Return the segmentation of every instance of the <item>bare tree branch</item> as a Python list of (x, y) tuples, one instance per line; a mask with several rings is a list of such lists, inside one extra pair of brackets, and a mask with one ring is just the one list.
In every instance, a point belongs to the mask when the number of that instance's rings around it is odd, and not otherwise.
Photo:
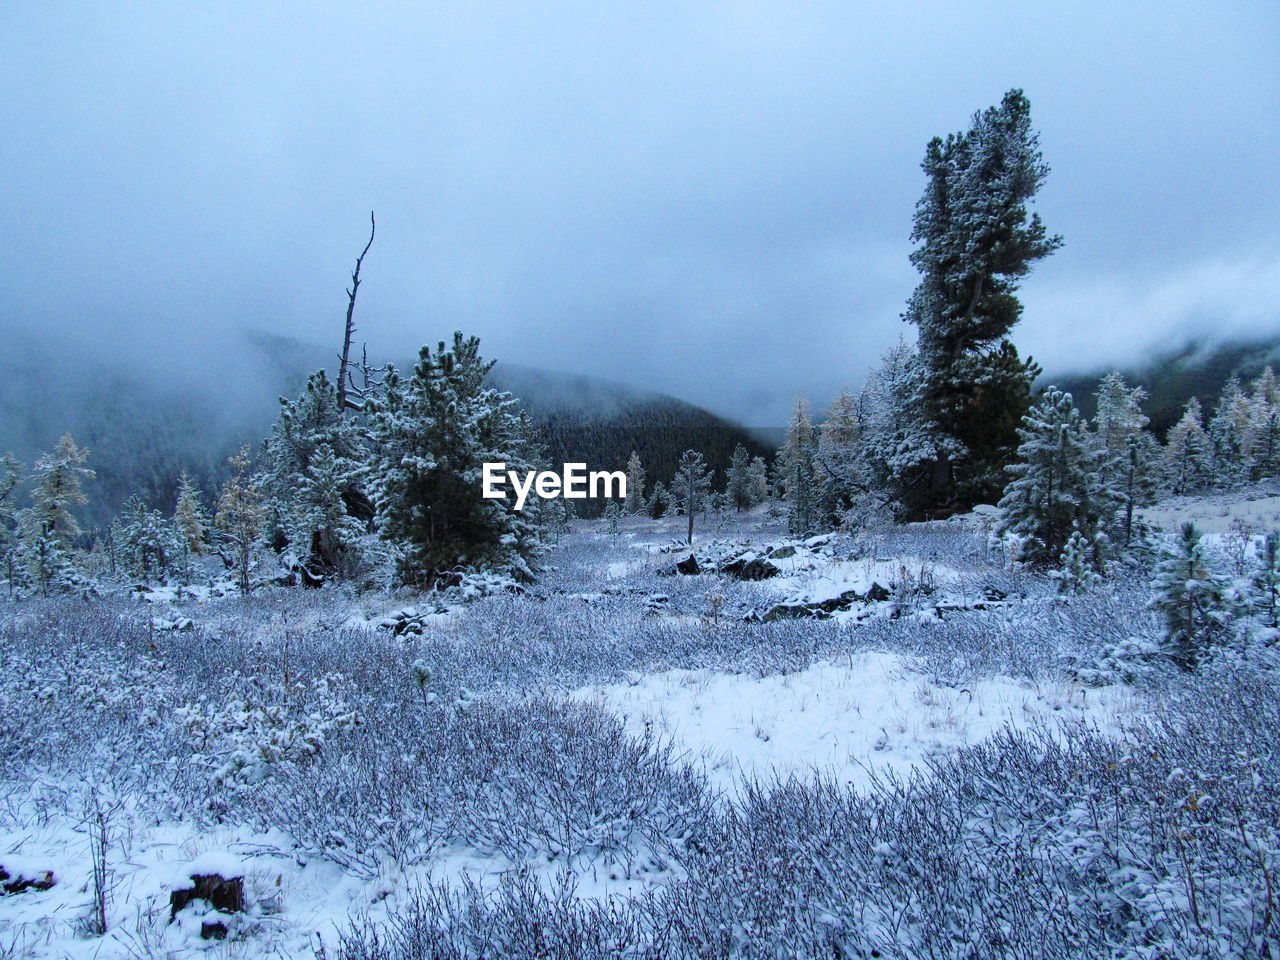
[(349, 408), (358, 409), (357, 405), (349, 402), (347, 396), (348, 372), (350, 364), (350, 350), (355, 329), (354, 322), (354, 311), (360, 279), (360, 274), (362, 263), (372, 244), (376, 230), (376, 223), (372, 210), (370, 215), (371, 227), (370, 237), (364, 249), (356, 261), (352, 276), (352, 286), (347, 290), (348, 298), (343, 342), (337, 386), (338, 392), (338, 402), (340, 413)]

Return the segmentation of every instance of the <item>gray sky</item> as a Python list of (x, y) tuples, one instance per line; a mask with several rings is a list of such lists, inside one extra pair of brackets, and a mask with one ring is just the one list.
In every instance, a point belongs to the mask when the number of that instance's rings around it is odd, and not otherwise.
[(1036, 207), (1067, 243), (1024, 284), (1025, 319), (1014, 339), (1051, 370), (1124, 359), (1199, 330), (1219, 334), (1280, 330), (1280, 10), (1275, 1), (1039, 3), (706, 2), (376, 3), (108, 3), (8, 0), (0, 6), (0, 177), (4, 293), (0, 324), (49, 329), (60, 341), (164, 364), (189, 377), (209, 374), (211, 346), (242, 325), (327, 343), (339, 337), (346, 279), (374, 208), (380, 224), (359, 300), (360, 334), (380, 353), (403, 355), (458, 328), (481, 335), (486, 354), (511, 362), (590, 373), (672, 393), (753, 424), (782, 423), (791, 398), (804, 392), (820, 407), (839, 386), (854, 384), (906, 327), (898, 318), (916, 278), (906, 258), (924, 145), (1019, 85), (1026, 90), (1052, 173)]

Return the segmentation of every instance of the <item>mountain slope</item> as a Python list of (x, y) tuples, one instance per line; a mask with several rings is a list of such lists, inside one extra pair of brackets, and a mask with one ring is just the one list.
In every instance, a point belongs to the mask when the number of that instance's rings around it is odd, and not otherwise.
[[(226, 476), (225, 459), (244, 443), (255, 453), (277, 414), (276, 397), (296, 395), (314, 369), (336, 370), (337, 359), (321, 348), (274, 334), (253, 333), (225, 359), (207, 363), (228, 365), (224, 377), (211, 375), (198, 383), (159, 368), (143, 370), (142, 365), (91, 359), (28, 337), (0, 355), (0, 453), (11, 451), (27, 463), (68, 431), (90, 452), (90, 465), (98, 475), (85, 489), (91, 503), (81, 512), (88, 527), (104, 526), (133, 493), (166, 512), (172, 508), (179, 474), (186, 469), (209, 499)], [(702, 452), (711, 466), (723, 469), (738, 442), (755, 454), (769, 454), (746, 430), (705, 410), (674, 398), (584, 376), (499, 363), (491, 376), (495, 386), (518, 396), (534, 421), (551, 463), (584, 462), (594, 469), (622, 469), (632, 449), (639, 452), (650, 480), (670, 480), (681, 452), (692, 447)], [(234, 396), (220, 386), (224, 379), (236, 385)]]
[[(1232, 375), (1244, 381), (1256, 377), (1268, 364), (1280, 370), (1280, 336), (1230, 342), (1193, 341), (1152, 357), (1145, 362), (1122, 367), (1120, 371), (1130, 386), (1141, 385), (1150, 394), (1143, 408), (1151, 419), (1152, 429), (1160, 436), (1178, 420), (1187, 401), (1192, 397), (1198, 397), (1208, 410), (1213, 404)], [(1053, 385), (1072, 393), (1082, 412), (1091, 417), (1095, 408), (1095, 394), (1099, 382), (1112, 368), (1043, 378), (1039, 386)]]

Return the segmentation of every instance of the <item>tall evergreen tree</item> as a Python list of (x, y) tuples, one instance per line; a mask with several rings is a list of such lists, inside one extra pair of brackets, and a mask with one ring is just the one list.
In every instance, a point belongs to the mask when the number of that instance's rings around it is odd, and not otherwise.
[(1280, 387), (1273, 369), (1268, 365), (1251, 385), (1242, 455), (1248, 475), (1255, 480), (1280, 475)]
[(17, 575), (16, 566), (20, 541), (20, 514), (14, 502), (14, 497), (22, 478), (22, 464), (7, 452), (0, 460), (0, 567), (12, 593), (16, 585)]
[(796, 402), (785, 442), (778, 454), (778, 468), (781, 481), (783, 498), (787, 506), (789, 532), (795, 536), (807, 536), (813, 533), (819, 524), (823, 482), (817, 471), (817, 437), (809, 416), (807, 402), (801, 397)]
[(1101, 469), (1106, 456), (1102, 448), (1094, 442), (1070, 395), (1052, 387), (1024, 418), (1019, 434), (1023, 442), (1017, 449), (1018, 462), (1007, 468), (1016, 478), (1008, 485), (999, 505), (1004, 513), (999, 529), (1023, 538), (1023, 557), (1033, 562), (1048, 564), (1059, 560), (1071, 536), (1077, 532), (1095, 548), (1094, 567), (1099, 567), (1105, 530), (1115, 510), (1116, 498)]
[(482, 465), (487, 462), (504, 462), (506, 469), (522, 473), (535, 469), (532, 429), (513, 396), (486, 387), (484, 381), (494, 362), (481, 359), (478, 339), (455, 333), (450, 347), (441, 342), (434, 353), (424, 346), (412, 375), (403, 379), (393, 367), (387, 373), (382, 396), (368, 403), (373, 450), (372, 489), (380, 535), (400, 547), (399, 578), (405, 583), (426, 587), (448, 579), (467, 569), (494, 569), (524, 579), (530, 579), (542, 547), (538, 500), (532, 497), (519, 512), (511, 500), (483, 498)]
[(738, 444), (733, 453), (726, 474), (726, 491), (735, 509), (740, 512), (750, 508), (754, 504), (753, 493), (753, 479), (751, 471), (751, 456), (742, 444)]
[(73, 509), (88, 503), (81, 484), (95, 476), (94, 470), (85, 467), (89, 452), (76, 447), (70, 434), (65, 434), (52, 452), (38, 459), (32, 468), (33, 486), (31, 492), (32, 505), (23, 518), (23, 543), (27, 572), (34, 586), (46, 595), (54, 589), (66, 589), (82, 585), (71, 559), (72, 549), (82, 532)]
[(1250, 419), (1250, 403), (1237, 377), (1233, 376), (1226, 383), (1210, 418), (1207, 431), (1212, 449), (1212, 479), (1215, 486), (1229, 485), (1248, 478), (1248, 472), (1244, 448), (1247, 439)]
[(748, 469), (748, 488), (752, 506), (768, 501), (769, 495), (768, 467), (762, 456), (756, 456), (751, 459)]
[(1027, 208), (1049, 173), (1031, 124), (1029, 100), (1017, 89), (1007, 92), (1000, 105), (976, 114), (968, 132), (931, 140), (922, 166), (930, 182), (916, 209), (912, 239), (918, 246), (910, 258), (922, 276), (903, 317), (918, 327), (920, 353), (924, 369), (920, 385), (922, 426), (937, 439), (937, 457), (904, 494), (911, 513), (920, 515), (934, 505), (966, 506), (994, 496), (1003, 484), (1002, 471), (1016, 445), (1018, 424), (1029, 406), (1031, 386), (1039, 371), (1034, 362), (1022, 360), (1007, 335), (1020, 318), (1022, 306), (1016, 295), (1018, 282), (1036, 262), (1060, 247), (1062, 238), (1048, 234), (1037, 213), (1029, 216)]
[(1112, 373), (1104, 377), (1096, 394), (1095, 435), (1104, 453), (1099, 469), (1110, 483), (1120, 502), (1121, 512), (1116, 521), (1116, 534), (1120, 543), (1128, 547), (1133, 539), (1136, 510), (1152, 502), (1156, 491), (1156, 468), (1160, 452), (1154, 437), (1145, 429), (1150, 420), (1140, 407), (1147, 394), (1141, 387), (1129, 388), (1119, 373)]
[(1163, 468), (1166, 481), (1173, 495), (1181, 495), (1199, 490), (1209, 485), (1212, 478), (1212, 444), (1202, 425), (1202, 409), (1198, 400), (1193, 398), (1187, 403), (1183, 416), (1168, 433), (1163, 454)]
[(852, 506), (859, 493), (866, 488), (862, 451), (863, 429), (863, 408), (860, 400), (845, 390), (833, 400), (825, 418), (818, 429), (815, 464), (822, 486), (821, 512), (826, 520), (834, 521)]

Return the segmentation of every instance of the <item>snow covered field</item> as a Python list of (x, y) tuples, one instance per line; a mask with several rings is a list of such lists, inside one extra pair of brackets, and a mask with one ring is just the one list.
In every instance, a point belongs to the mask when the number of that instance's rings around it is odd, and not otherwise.
[[(609, 957), (828, 956), (965, 957), (979, 941), (996, 957), (1247, 956), (1277, 854), (1275, 682), (1245, 669), (1211, 671), (1192, 684), (1171, 668), (1124, 657), (1158, 632), (1138, 575), (1089, 596), (1060, 598), (1052, 583), (1011, 565), (972, 522), (913, 525), (867, 537), (788, 542), (775, 521), (759, 513), (708, 530), (693, 552), (700, 572), (677, 573), (692, 552), (673, 543), (680, 520), (584, 524), (550, 554), (545, 576), (525, 594), (498, 593), (443, 612), (424, 598), (267, 589), (245, 600), (218, 592), (0, 606), (0, 866), (12, 877), (54, 881), (0, 895), (0, 957)], [(220, 914), (198, 898), (171, 915), (171, 895), (203, 873), (243, 875), (244, 911)], [(208, 923), (223, 925), (225, 940), (202, 937)]]
[(728, 794), (738, 794), (743, 780), (766, 780), (814, 774), (862, 788), (869, 787), (873, 770), (886, 768), (905, 775), (919, 768), (926, 758), (938, 758), (968, 744), (979, 743), (1006, 727), (1056, 729), (1063, 722), (1089, 723), (1118, 735), (1125, 720), (1143, 712), (1142, 698), (1125, 687), (1092, 688), (1068, 681), (1035, 682), (996, 676), (978, 680), (962, 688), (931, 683), (902, 656), (874, 650), (854, 653), (840, 662), (820, 662), (798, 672), (759, 677), (706, 670), (671, 670), (638, 678), (634, 684), (601, 685), (577, 694), (625, 717), (632, 734), (651, 732), (693, 755), (705, 766), (711, 785)]

